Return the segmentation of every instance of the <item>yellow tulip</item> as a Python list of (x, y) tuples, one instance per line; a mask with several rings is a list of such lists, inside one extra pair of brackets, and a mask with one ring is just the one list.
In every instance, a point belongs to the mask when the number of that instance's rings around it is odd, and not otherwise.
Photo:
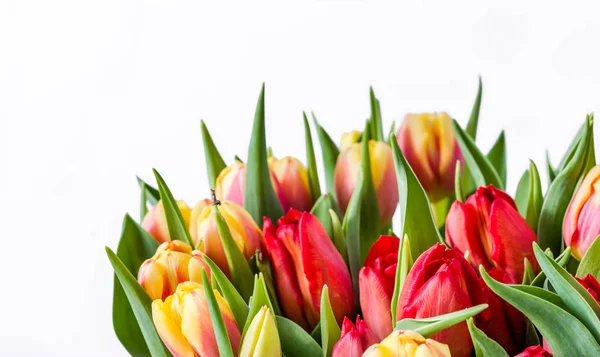
[(451, 357), (449, 346), (430, 339), (426, 339), (419, 334), (413, 331), (395, 331), (378, 344), (373, 345), (366, 350), (362, 357)]
[(352, 144), (360, 142), (360, 140), (362, 133), (359, 131), (354, 130), (350, 132), (342, 134), (340, 145), (340, 151), (343, 151), (352, 145)]
[[(171, 241), (168, 228), (163, 203), (160, 199), (157, 204), (150, 209), (145, 216), (142, 222), (142, 227), (160, 243)], [(177, 204), (181, 212), (187, 227), (189, 226), (191, 210), (187, 204), (182, 200), (178, 200)]]
[(198, 230), (198, 224), (199, 218), (204, 208), (212, 204), (211, 199), (203, 199), (199, 201), (194, 207), (191, 212), (189, 225), (189, 229), (191, 237), (193, 242), (197, 242), (198, 240), (197, 234)]
[(263, 306), (253, 319), (246, 333), (241, 346), (239, 357), (281, 357), (281, 349), (278, 331), (274, 318), (269, 309), (265, 306)]

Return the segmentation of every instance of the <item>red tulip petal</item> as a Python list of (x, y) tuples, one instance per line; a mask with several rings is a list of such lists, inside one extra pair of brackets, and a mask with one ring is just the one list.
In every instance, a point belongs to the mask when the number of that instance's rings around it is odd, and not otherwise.
[(393, 284), (391, 287), (391, 294), (387, 281), (389, 279), (379, 276), (377, 272), (370, 267), (366, 266), (360, 270), (359, 279), (360, 303), (364, 319), (379, 341), (391, 333), (393, 329), (391, 314), (391, 300), (393, 292)]
[(364, 266), (372, 266), (376, 258), (385, 256), (389, 253), (397, 253), (399, 249), (400, 240), (398, 237), (392, 236), (382, 235), (372, 246), (370, 249), (364, 264)]

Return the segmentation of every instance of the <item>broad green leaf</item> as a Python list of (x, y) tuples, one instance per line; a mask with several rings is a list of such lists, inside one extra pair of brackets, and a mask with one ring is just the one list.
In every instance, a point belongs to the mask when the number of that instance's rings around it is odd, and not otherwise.
[(205, 121), (201, 121), (201, 129), (204, 151), (205, 157), (205, 161), (207, 172), (209, 187), (215, 190), (216, 186), (216, 180), (221, 171), (226, 168), (226, 164), (219, 152), (204, 122)]
[[(600, 347), (588, 329), (576, 318), (568, 312), (540, 297), (521, 291), (516, 288), (496, 281), (489, 276), (483, 267), (480, 267), (480, 272), (483, 279), (490, 289), (507, 302), (526, 315), (537, 328), (544, 337), (553, 352), (555, 356), (570, 357), (591, 356), (600, 355)], [(568, 326), (568, 328), (556, 328), (560, 326)]]
[(322, 357), (331, 357), (332, 351), (335, 344), (339, 340), (341, 331), (338, 325), (330, 303), (328, 289), (327, 285), (324, 285), (322, 291), (320, 303), (320, 317), (321, 335)]
[(329, 212), (331, 219), (333, 231), (333, 236), (332, 240), (335, 246), (338, 251), (342, 256), (347, 265), (348, 261), (346, 243), (346, 239), (343, 232), (342, 225), (340, 221), (339, 217), (336, 212), (332, 209), (330, 209)]
[[(151, 356), (139, 325), (137, 324), (135, 316), (130, 303), (117, 276), (115, 276), (114, 286), (112, 316), (115, 333), (122, 344), (129, 353), (134, 356)], [(145, 260), (153, 256), (158, 248), (158, 244), (155, 239), (151, 236), (127, 214), (123, 221), (123, 227), (116, 254), (120, 259), (122, 263), (133, 276), (137, 277), (139, 268)]]
[(490, 338), (482, 331), (476, 327), (474, 323), (472, 317), (467, 320), (468, 329), (472, 339), (475, 351), (476, 357), (510, 357), (507, 353), (497, 342)]
[(393, 325), (396, 320), (397, 312), (397, 303), (407, 276), (414, 263), (413, 258), (411, 254), (410, 241), (407, 235), (404, 236), (399, 246), (397, 266), (395, 278), (394, 290), (391, 302), (391, 309), (392, 319)]
[(538, 242), (543, 249), (550, 248), (556, 254), (560, 253), (563, 242), (562, 237), (562, 228), (564, 216), (573, 194), (581, 177), (587, 173), (586, 166), (588, 155), (593, 155), (593, 123), (592, 118), (588, 116), (586, 123), (585, 129), (574, 153), (572, 158), (568, 162), (563, 170), (559, 172), (557, 176), (550, 186), (544, 200), (540, 214), (538, 225)]
[(265, 127), (265, 115), (264, 94), (265, 88), (263, 83), (257, 104), (251, 140), (248, 152), (248, 159), (246, 165), (246, 173), (244, 195), (244, 207), (253, 218), (258, 225), (262, 227), (263, 219), (265, 216), (276, 222), (284, 214), (283, 209), (275, 192), (271, 180), (267, 160), (266, 138)]
[(380, 105), (379, 101), (375, 95), (372, 87), (370, 87), (370, 97), (371, 117), (370, 121), (371, 125), (371, 139), (377, 141), (383, 141), (384, 139), (382, 120)]
[(281, 344), (282, 352), (285, 357), (322, 357), (322, 352), (321, 348), (318, 344), (304, 329), (292, 321), (286, 318), (280, 316), (276, 316), (276, 320)]
[[(566, 248), (555, 260), (560, 267), (566, 268), (568, 263), (571, 259), (571, 248)], [(538, 275), (533, 280), (530, 285), (539, 287), (543, 286), (543, 285), (546, 280), (546, 276), (544, 272), (540, 271)], [(546, 254), (552, 257), (551, 250), (547, 249)]]
[(478, 314), (489, 306), (487, 304), (481, 304), (476, 306), (451, 313), (428, 318), (414, 319), (401, 319), (396, 325), (395, 330), (412, 330), (422, 335), (423, 337), (428, 338), (441, 331), (447, 328), (462, 322)]
[(139, 185), (141, 189), (142, 187), (146, 190), (146, 196), (148, 204), (152, 205), (156, 205), (160, 199), (160, 194), (158, 190), (150, 185), (144, 181), (139, 177), (136, 177)]
[[(137, 349), (141, 356), (165, 357), (170, 355), (166, 349), (155, 328), (152, 317), (151, 304), (152, 302), (150, 298), (125, 265), (119, 258), (110, 248), (106, 247), (106, 252), (113, 268), (116, 276), (121, 285), (130, 305), (142, 335), (146, 343), (147, 349)], [(146, 351), (150, 352), (147, 355)]]
[(478, 90), (474, 104), (471, 113), (470, 117), (465, 130), (468, 135), (475, 141), (477, 132), (479, 116), (480, 112), (482, 95), (482, 80), (480, 75), (479, 77), (478, 86)]
[(310, 212), (317, 217), (327, 232), (330, 238), (333, 239), (333, 228), (329, 211), (330, 209), (334, 209), (338, 213), (338, 207), (336, 202), (332, 195), (328, 193), (324, 193), (321, 197), (320, 196), (314, 204)]
[(390, 144), (392, 149), (397, 179), (399, 198), (399, 203), (398, 212), (400, 215), (400, 225), (399, 234), (402, 238), (406, 235), (412, 237), (410, 246), (412, 257), (418, 257), (425, 251), (437, 243), (443, 243), (443, 242), (435, 223), (427, 195), (401, 151), (397, 143), (395, 136), (390, 136)]
[(202, 276), (203, 286), (207, 301), (214, 332), (220, 356), (223, 357), (234, 357), (234, 355), (227, 331), (220, 310), (215, 294), (205, 271), (203, 271)]
[(577, 270), (576, 277), (582, 278), (589, 274), (593, 275), (597, 280), (600, 280), (600, 240), (598, 236), (587, 250), (582, 259)]
[(303, 117), (305, 133), (305, 140), (307, 160), (307, 168), (309, 185), (312, 197), (312, 202), (316, 202), (321, 195), (320, 185), (316, 163), (316, 161), (310, 128), (307, 118), (305, 113), (303, 111)]
[(553, 288), (561, 298), (569, 311), (583, 323), (600, 343), (600, 321), (597, 316), (600, 314), (600, 306), (585, 288), (570, 275), (565, 269), (561, 267), (553, 260), (546, 256), (538, 245), (534, 243), (534, 253), (541, 268), (545, 273)]
[(224, 299), (228, 302), (240, 331), (242, 331), (245, 324), (249, 309), (248, 306), (242, 297), (219, 267), (207, 256), (203, 254), (204, 259), (209, 266), (213, 282), (217, 282)]
[(517, 192), (515, 198), (516, 203), (520, 213), (526, 220), (531, 228), (536, 232), (538, 228), (538, 222), (544, 199), (543, 196), (541, 182), (538, 170), (534, 162), (530, 160), (529, 170), (525, 172), (521, 178), (517, 187)]
[(252, 294), (253, 286), (253, 275), (249, 265), (232, 236), (231, 232), (224, 218), (220, 212), (218, 205), (214, 205), (213, 209), (215, 210), (215, 218), (224, 251), (228, 262), (229, 269), (232, 279), (234, 285), (244, 298), (247, 302)]
[(325, 130), (318, 122), (316, 117), (313, 112), (312, 115), (319, 140), (322, 153), (324, 167), (326, 179), (326, 190), (333, 195), (335, 195), (334, 184), (334, 172), (338, 156), (340, 152), (338, 147)]
[(154, 174), (156, 178), (159, 189), (161, 200), (164, 208), (169, 234), (171, 240), (180, 240), (194, 247), (194, 245), (187, 226), (178, 205), (167, 185), (157, 170), (153, 169)]
[(262, 274), (258, 274), (258, 275), (254, 277), (254, 287), (245, 326), (244, 327), (242, 335), (242, 340), (248, 329), (253, 319), (263, 306), (267, 306), (270, 310), (274, 312), (272, 303), (270, 299), (267, 287)]
[[(476, 187), (485, 186), (492, 184), (495, 188), (504, 189), (501, 179), (493, 165), (490, 162), (482, 153), (468, 134), (464, 132), (456, 120), (453, 119), (452, 123), (456, 137), (465, 161), (465, 164)], [(467, 191), (470, 191), (470, 187)]]
[(464, 203), (465, 199), (464, 195), (463, 186), (461, 178), (461, 164), (460, 160), (457, 160), (455, 170), (455, 194), (456, 200), (457, 200)]
[(580, 127), (576, 134), (571, 141), (567, 149), (563, 155), (556, 170), (553, 171), (557, 174), (564, 170), (568, 164), (574, 156), (577, 150), (577, 147), (582, 138), (585, 134), (586, 128), (586, 122), (580, 126)]
[(504, 130), (502, 130), (499, 136), (494, 144), (486, 156), (489, 161), (495, 169), (499, 176), (502, 183), (503, 187), (506, 187), (507, 177), (507, 168), (505, 136)]
[(551, 160), (550, 159), (548, 150), (546, 150), (546, 166), (548, 177), (548, 183), (551, 184), (556, 177), (557, 173), (552, 166)]

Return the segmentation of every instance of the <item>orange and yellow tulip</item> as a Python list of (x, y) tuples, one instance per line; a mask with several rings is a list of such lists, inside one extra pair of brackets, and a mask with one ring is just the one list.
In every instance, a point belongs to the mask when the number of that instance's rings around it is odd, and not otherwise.
[[(171, 241), (168, 228), (163, 203), (160, 199), (157, 204), (150, 209), (145, 216), (142, 222), (142, 227), (160, 243)], [(180, 200), (176, 202), (188, 227), (190, 220), (191, 210), (187, 204), (184, 201)]]
[(313, 203), (312, 196), (309, 184), (308, 172), (305, 166), (298, 159), (288, 156), (281, 159), (277, 159), (273, 157), (269, 158), (269, 167), (277, 179), (285, 199), (282, 203), (282, 208), (286, 213), (291, 207), (301, 212), (308, 211), (312, 208)]
[(373, 345), (366, 350), (362, 357), (451, 357), (450, 349), (447, 345), (431, 339), (426, 339), (415, 331), (394, 331), (387, 337), (378, 344)]

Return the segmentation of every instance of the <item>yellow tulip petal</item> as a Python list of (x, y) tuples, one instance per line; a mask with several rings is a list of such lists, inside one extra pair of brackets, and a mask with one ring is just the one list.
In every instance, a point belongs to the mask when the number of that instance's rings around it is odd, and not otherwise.
[(164, 268), (159, 264), (150, 259), (143, 263), (138, 272), (138, 282), (144, 289), (152, 300), (158, 299), (162, 299), (163, 297), (164, 282), (166, 278), (166, 272)]
[(158, 333), (165, 345), (175, 357), (194, 357), (195, 355), (191, 346), (181, 331), (175, 317), (176, 313), (171, 308), (172, 297), (169, 297), (164, 303), (160, 300), (155, 300), (152, 304), (152, 314), (154, 323)]

